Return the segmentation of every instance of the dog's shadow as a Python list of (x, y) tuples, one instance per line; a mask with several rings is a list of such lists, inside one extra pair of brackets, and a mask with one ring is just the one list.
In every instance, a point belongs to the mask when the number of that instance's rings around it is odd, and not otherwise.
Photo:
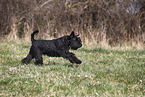
[[(28, 63), (30, 64), (38, 66), (52, 66), (50, 65), (62, 66), (74, 68), (75, 67), (79, 67), (79, 65), (74, 63), (75, 64), (67, 62), (65, 63), (61, 63), (54, 61), (43, 62), (43, 64), (42, 65), (38, 64), (35, 64), (35, 59), (32, 59), (32, 61)], [(22, 64), (25, 65), (26, 65), (26, 64)], [(28, 65), (29, 64), (27, 64), (27, 65)]]
[(62, 63), (51, 61), (47, 62), (49, 63), (45, 63), (41, 66), (45, 65), (43, 66), (52, 66), (50, 65), (62, 66), (74, 68), (75, 67), (79, 67), (79, 65), (73, 64), (68, 62), (66, 63)]

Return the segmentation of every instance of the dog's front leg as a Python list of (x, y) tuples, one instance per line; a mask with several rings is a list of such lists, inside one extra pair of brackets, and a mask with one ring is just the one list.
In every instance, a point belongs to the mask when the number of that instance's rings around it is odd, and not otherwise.
[(65, 54), (63, 54), (63, 57), (67, 59), (72, 63), (81, 64), (82, 62), (82, 61), (78, 59), (75, 55), (75, 54), (69, 52)]

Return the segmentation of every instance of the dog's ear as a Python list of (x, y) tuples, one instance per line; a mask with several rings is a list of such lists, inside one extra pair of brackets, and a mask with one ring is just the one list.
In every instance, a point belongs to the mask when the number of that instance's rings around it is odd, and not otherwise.
[(77, 35), (75, 36), (77, 36), (81, 35), (79, 34)]
[(74, 31), (72, 31), (72, 33), (70, 35), (71, 38), (75, 37)]

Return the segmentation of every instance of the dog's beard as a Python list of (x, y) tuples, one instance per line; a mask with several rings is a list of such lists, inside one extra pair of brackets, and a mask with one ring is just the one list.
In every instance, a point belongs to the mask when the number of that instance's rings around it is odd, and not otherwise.
[(79, 48), (72, 48), (70, 49), (76, 50)]
[(72, 50), (76, 50), (80, 47), (75, 48), (77, 47), (71, 47)]

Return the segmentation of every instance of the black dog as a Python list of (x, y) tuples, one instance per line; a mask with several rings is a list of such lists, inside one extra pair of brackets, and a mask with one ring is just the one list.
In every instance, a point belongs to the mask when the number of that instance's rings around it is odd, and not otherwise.
[(31, 39), (32, 45), (30, 49), (29, 53), (26, 58), (22, 59), (22, 63), (28, 64), (26, 63), (29, 63), (34, 57), (36, 62), (36, 64), (43, 64), (43, 60), (42, 55), (45, 55), (53, 57), (62, 57), (69, 60), (72, 63), (81, 64), (81, 62), (73, 53), (69, 52), (69, 50), (70, 48), (74, 50), (76, 50), (82, 46), (81, 40), (79, 36), (78, 38), (78, 35), (75, 35), (73, 30), (72, 33), (70, 35), (61, 37), (57, 39), (49, 40), (36, 40), (34, 39), (34, 35), (40, 31), (37, 30), (35, 31), (31, 34)]

